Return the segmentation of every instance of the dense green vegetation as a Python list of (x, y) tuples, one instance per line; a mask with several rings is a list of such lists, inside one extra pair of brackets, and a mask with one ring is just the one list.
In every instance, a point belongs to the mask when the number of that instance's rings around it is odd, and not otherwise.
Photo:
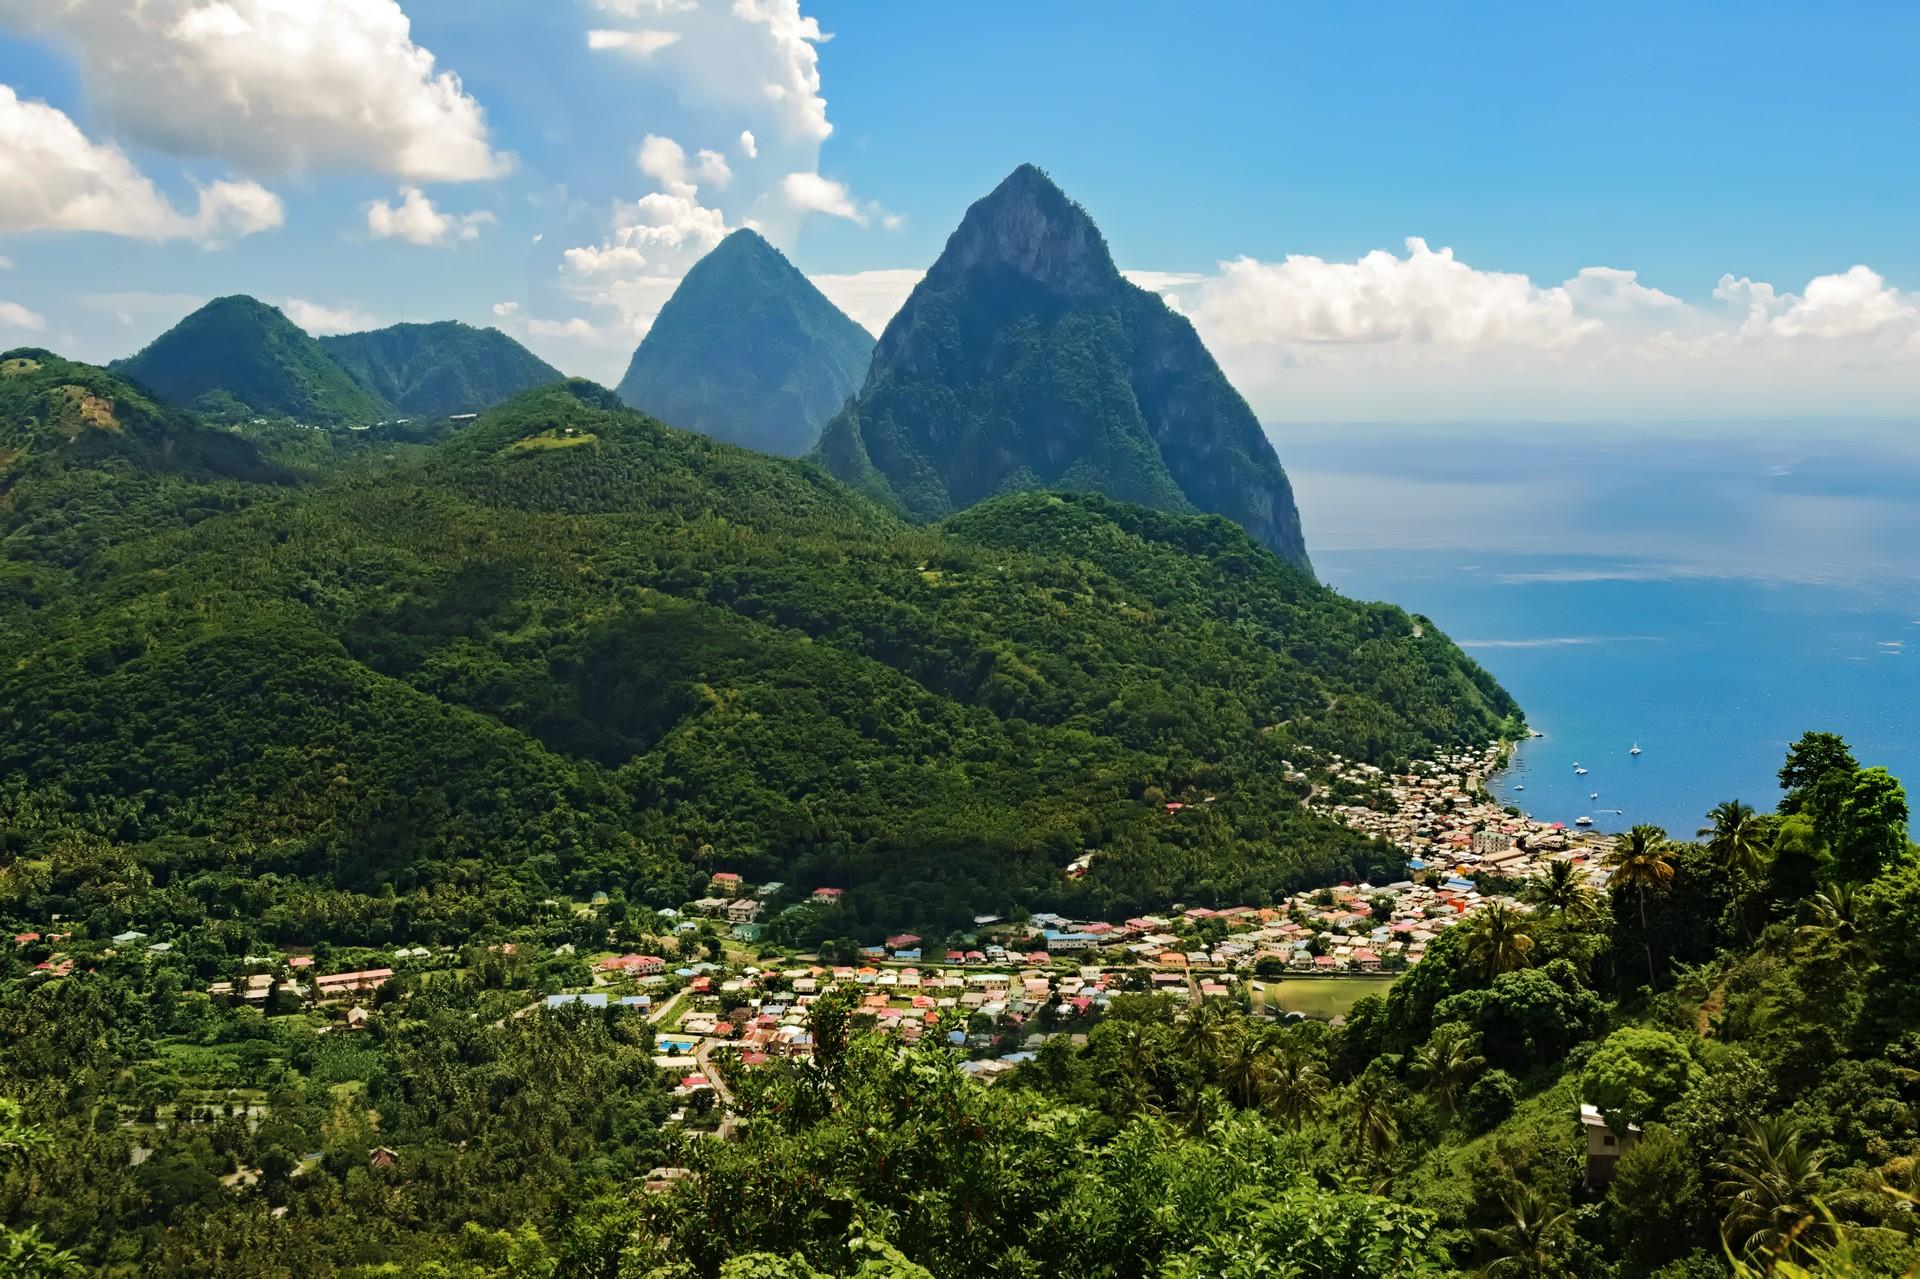
[(1236, 521), (1261, 543), (1304, 569), (1308, 560), (1290, 484), (1251, 409), (1227, 381), (1186, 320), (1120, 275), (1092, 219), (1030, 164), (971, 207), (944, 251), (882, 336), (864, 388), (823, 431), (816, 455), (832, 473), (918, 519), (933, 520), (995, 496), (1033, 489), (1085, 490), (1171, 512), (1212, 512)]
[[(975, 508), (940, 531), (911, 528), (813, 470), (668, 429), (577, 382), (530, 392), (415, 459), (349, 470), (291, 491), (257, 491), (229, 517), (112, 540), (36, 588), (0, 622), (0, 803), (18, 838), (40, 845), (75, 834), (111, 842), (164, 878), (206, 870), (286, 877), (312, 887), (284, 924), (288, 940), (332, 913), (352, 917), (363, 939), (446, 938), (490, 909), (505, 917), (549, 893), (613, 889), (663, 905), (716, 863), (758, 875), (847, 886), (853, 928), (965, 928), (975, 912), (1045, 904), (1127, 913), (1183, 896), (1226, 904), (1395, 867), (1398, 854), (1306, 812), (1284, 766), (1290, 753), (1319, 750), (1393, 762), (1512, 730), (1517, 708), (1450, 642), (1393, 607), (1353, 604), (1317, 586), (1219, 519), (1162, 515), (1095, 498), (1022, 494)], [(1219, 802), (1174, 819), (1161, 801), (1205, 791)], [(1093, 874), (1074, 882), (1060, 872), (1085, 850), (1096, 853)]]
[(215, 299), (181, 321), (134, 356), (113, 363), (111, 368), (161, 399), (221, 421), (241, 421), (252, 417), (287, 418), (315, 424), (370, 423), (387, 415), (382, 399), (355, 381), (318, 342), (288, 320), (278, 309), (242, 294)]
[[(679, 1100), (651, 1063), (651, 1029), (630, 1009), (526, 1012), (531, 993), (586, 979), (572, 945), (620, 944), (652, 920), (530, 906), (511, 949), (468, 943), (389, 982), (362, 1031), (345, 1034), (340, 1013), (272, 993), (263, 1008), (229, 1007), (197, 990), (265, 944), (288, 881), (233, 881), (202, 909), (122, 854), (112, 884), (87, 870), (116, 857), (101, 840), (78, 840), (16, 858), (0, 876), (0, 915), (11, 927), (61, 914), (91, 935), (122, 914), (175, 910), (180, 944), (163, 953), (69, 941), (88, 961), (64, 977), (30, 969), (55, 943), (35, 939), (0, 950), (0, 1252), (13, 1274), (441, 1276), (445, 1279), (770, 1277), (948, 1279), (984, 1274), (1140, 1279), (1498, 1275), (1593, 1279), (1903, 1275), (1920, 1265), (1920, 1226), (1911, 1210), (1920, 1155), (1920, 850), (1906, 842), (1906, 796), (1829, 735), (1808, 734), (1790, 752), (1778, 814), (1723, 804), (1692, 841), (1645, 828), (1616, 848), (1606, 892), (1557, 876), (1535, 885), (1531, 912), (1486, 910), (1444, 934), (1424, 961), (1338, 1026), (1261, 1021), (1233, 1001), (1123, 995), (1081, 1040), (1061, 1035), (991, 1088), (967, 1081), (936, 1035), (909, 1049), (871, 1032), (850, 996), (832, 995), (811, 1009), (814, 1056), (737, 1074), (738, 1141), (667, 1137), (659, 1121)], [(1629, 1142), (1610, 1180), (1589, 1183), (1579, 1104), (1594, 1104)], [(334, 948), (329, 963), (362, 963), (368, 952)], [(659, 1164), (690, 1172), (641, 1188)]]
[(841, 312), (775, 248), (750, 228), (731, 233), (686, 275), (648, 331), (617, 389), (624, 402), (675, 426), (779, 456), (798, 457), (812, 448), (824, 423), (841, 408), (866, 374), (874, 346), (871, 334)]
[(561, 380), (563, 375), (510, 337), (494, 328), (479, 329), (457, 322), (395, 324), (385, 329), (319, 338), (319, 344), (336, 363), (395, 414), (413, 417), (435, 417), (479, 413), (533, 387)]

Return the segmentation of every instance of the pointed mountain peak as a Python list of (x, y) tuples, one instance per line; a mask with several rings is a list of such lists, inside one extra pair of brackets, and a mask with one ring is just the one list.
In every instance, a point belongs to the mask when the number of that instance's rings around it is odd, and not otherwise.
[(1036, 166), (1023, 163), (987, 195), (971, 206), (928, 276), (936, 280), (954, 277), (979, 269), (1008, 269), (1070, 299), (1106, 296), (1121, 280), (1103, 237), (1089, 215)]

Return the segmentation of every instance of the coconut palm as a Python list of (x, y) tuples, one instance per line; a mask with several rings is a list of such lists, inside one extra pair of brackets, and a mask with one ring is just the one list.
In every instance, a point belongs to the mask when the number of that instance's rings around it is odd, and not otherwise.
[(1176, 1045), (1206, 1070), (1211, 1071), (1217, 1067), (1223, 1056), (1238, 1036), (1240, 1029), (1235, 1009), (1225, 999), (1208, 999), (1195, 1006), (1180, 1023), (1176, 1038)]
[(1672, 881), (1674, 870), (1670, 857), (1670, 846), (1665, 829), (1649, 824), (1638, 824), (1618, 840), (1609, 854), (1607, 862), (1615, 882), (1636, 890), (1641, 931), (1646, 952), (1650, 985), (1656, 984), (1656, 979), (1650, 937), (1647, 931), (1645, 905), (1648, 890), (1665, 891)]
[(1525, 922), (1519, 911), (1496, 901), (1484, 907), (1474, 915), (1467, 943), (1467, 960), (1487, 980), (1528, 965), (1535, 940), (1525, 931)]
[(1383, 1161), (1397, 1142), (1399, 1134), (1399, 1108), (1392, 1079), (1379, 1071), (1369, 1070), (1356, 1079), (1346, 1090), (1341, 1103), (1342, 1112), (1352, 1127), (1355, 1142), (1368, 1157), (1377, 1162)]
[(16, 1100), (9, 1098), (0, 1098), (0, 1167), (10, 1162), (45, 1153), (52, 1148), (52, 1139), (45, 1130), (25, 1122), (24, 1110)]
[(1798, 1125), (1782, 1116), (1746, 1120), (1741, 1133), (1713, 1169), (1720, 1177), (1715, 1188), (1726, 1209), (1721, 1231), (1728, 1248), (1739, 1255), (1775, 1257), (1820, 1233), (1814, 1197), (1821, 1183), (1825, 1157)]
[(1410, 1065), (1413, 1074), (1425, 1080), (1428, 1091), (1443, 1101), (1451, 1113), (1458, 1114), (1458, 1096), (1474, 1073), (1485, 1064), (1485, 1058), (1478, 1052), (1479, 1036), (1460, 1023), (1447, 1023), (1435, 1029), (1429, 1040), (1413, 1053)]
[(1768, 844), (1764, 827), (1753, 809), (1739, 800), (1730, 800), (1716, 805), (1708, 814), (1709, 825), (1699, 829), (1698, 836), (1704, 840), (1723, 870), (1755, 877), (1765, 869)]
[(1548, 863), (1546, 876), (1529, 882), (1523, 893), (1524, 899), (1542, 911), (1554, 913), (1569, 921), (1578, 921), (1591, 917), (1597, 908), (1597, 895), (1580, 867), (1569, 861), (1553, 861)]
[(1824, 887), (1809, 900), (1810, 920), (1796, 931), (1796, 938), (1804, 943), (1826, 944), (1846, 963), (1860, 963), (1872, 957), (1861, 919), (1862, 896), (1855, 884), (1838, 882)]
[(1511, 1219), (1507, 1225), (1491, 1230), (1481, 1229), (1474, 1232), (1481, 1246), (1495, 1255), (1478, 1273), (1490, 1279), (1539, 1279), (1563, 1273), (1558, 1259), (1564, 1255), (1571, 1231), (1572, 1211), (1531, 1189), (1518, 1187), (1505, 1201)]
[(1158, 1048), (1150, 1024), (1140, 1021), (1127, 1021), (1120, 1026), (1117, 1037), (1118, 1054), (1108, 1081), (1113, 1087), (1124, 1113), (1135, 1114), (1157, 1110), (1157, 1101), (1154, 1077), (1158, 1064)]
[(1266, 1105), (1270, 1113), (1286, 1122), (1296, 1132), (1321, 1112), (1330, 1085), (1323, 1063), (1307, 1046), (1290, 1039), (1282, 1042), (1272, 1051), (1266, 1083)]

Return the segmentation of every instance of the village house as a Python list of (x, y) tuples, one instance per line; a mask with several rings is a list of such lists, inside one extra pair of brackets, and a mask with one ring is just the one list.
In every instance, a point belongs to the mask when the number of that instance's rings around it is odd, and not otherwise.
[(390, 968), (378, 968), (316, 977), (314, 984), (318, 998), (323, 999), (342, 997), (352, 994), (376, 990), (382, 986), (393, 976), (394, 970)]

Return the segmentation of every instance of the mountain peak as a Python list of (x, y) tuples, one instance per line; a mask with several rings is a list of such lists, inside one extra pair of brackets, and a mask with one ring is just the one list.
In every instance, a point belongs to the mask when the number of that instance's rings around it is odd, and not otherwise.
[(668, 423), (763, 452), (799, 457), (815, 442), (822, 424), (843, 405), (866, 371), (873, 351), (873, 336), (837, 309), (777, 248), (751, 229), (735, 230), (688, 272), (643, 339), (617, 391), (625, 402)]
[(1104, 239), (1088, 213), (1061, 190), (1044, 171), (1029, 163), (1020, 165), (991, 192), (971, 206), (928, 276), (940, 280), (984, 268), (1009, 270), (1067, 299), (1088, 299), (1110, 294), (1120, 279)]

